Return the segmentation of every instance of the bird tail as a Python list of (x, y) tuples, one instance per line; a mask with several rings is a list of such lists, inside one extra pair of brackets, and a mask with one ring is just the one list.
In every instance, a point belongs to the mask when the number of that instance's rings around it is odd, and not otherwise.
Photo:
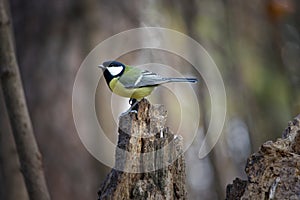
[(168, 80), (167, 78), (168, 82), (187, 82), (196, 83), (199, 81), (195, 78), (168, 78)]

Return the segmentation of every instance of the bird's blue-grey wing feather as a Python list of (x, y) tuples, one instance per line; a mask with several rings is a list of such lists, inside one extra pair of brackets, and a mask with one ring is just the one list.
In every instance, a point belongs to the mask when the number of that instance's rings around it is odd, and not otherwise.
[(149, 86), (153, 86), (164, 83), (168, 82), (168, 80), (160, 76), (155, 73), (147, 71), (148, 70), (143, 70), (136, 68), (132, 68), (122, 75), (119, 80), (124, 86), (126, 88), (136, 88)]

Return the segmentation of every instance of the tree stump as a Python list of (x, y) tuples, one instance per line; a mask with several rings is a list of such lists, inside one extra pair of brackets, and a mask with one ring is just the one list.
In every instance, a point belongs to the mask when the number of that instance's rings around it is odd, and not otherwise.
[(144, 98), (138, 105), (139, 108), (137, 113), (130, 113), (120, 116), (118, 134), (119, 132), (118, 142), (116, 150), (115, 166), (107, 176), (98, 193), (99, 199), (180, 199), (187, 199), (185, 180), (185, 165), (182, 147), (183, 141), (182, 137), (171, 133), (165, 125), (167, 118), (167, 113), (163, 105), (152, 105)]
[(300, 114), (293, 121), (289, 122), (288, 126), (283, 133), (281, 138), (274, 142), (270, 141), (267, 142), (262, 145), (257, 153), (252, 154), (248, 159), (245, 170), (248, 176), (248, 180), (245, 181), (237, 178), (233, 183), (227, 186), (226, 195), (226, 199), (230, 200), (233, 199), (294, 199), (300, 199)]

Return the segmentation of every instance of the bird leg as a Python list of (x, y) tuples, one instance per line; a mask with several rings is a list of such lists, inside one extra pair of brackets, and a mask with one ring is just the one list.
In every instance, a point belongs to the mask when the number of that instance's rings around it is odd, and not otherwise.
[(137, 101), (136, 99), (132, 98), (129, 99), (129, 104), (132, 105)]
[(138, 110), (138, 105), (139, 101), (137, 99), (131, 98), (130, 97), (129, 104), (132, 106), (129, 108), (130, 112), (137, 112)]
[(130, 113), (137, 113), (138, 111), (138, 105), (139, 101), (135, 99), (131, 98), (130, 97), (129, 103), (131, 106), (127, 111), (121, 114), (122, 116), (125, 115), (126, 115)]

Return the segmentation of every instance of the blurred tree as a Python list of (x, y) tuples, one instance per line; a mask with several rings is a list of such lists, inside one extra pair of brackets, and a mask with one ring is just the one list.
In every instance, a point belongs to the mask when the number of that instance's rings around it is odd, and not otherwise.
[[(9, 13), (9, 5), (5, 0), (0, 0), (0, 41), (1, 45), (0, 52), (0, 77), (3, 94), (14, 138), (23, 176), (25, 181), (27, 191), (31, 200), (49, 200), (50, 198), (42, 166), (42, 160), (34, 135), (30, 117), (28, 111), (22, 84), (17, 61), (16, 59), (14, 47), (14, 39), (11, 24), (11, 19)], [(5, 164), (2, 169), (4, 173), (4, 180), (9, 184), (8, 189), (13, 193), (14, 188), (13, 184), (18, 182), (20, 186), (23, 186), (21, 182), (14, 179), (13, 183), (7, 180), (7, 176), (16, 176), (15, 173), (8, 174), (13, 168), (9, 168), (17, 164), (13, 163), (8, 154), (0, 156)], [(5, 133), (0, 133), (2, 138)], [(7, 150), (4, 147), (3, 150)], [(10, 195), (8, 192), (6, 195)]]
[(0, 120), (1, 118), (0, 125), (0, 169), (1, 173), (0, 178), (0, 199), (11, 200), (21, 199), (27, 200), (29, 199), (23, 177), (20, 170), (20, 165), (18, 156), (14, 140), (9, 123), (7, 119), (7, 114), (5, 106), (3, 100), (2, 92), (0, 92), (0, 110), (3, 112), (0, 112)]
[[(24, 78), (24, 84), (30, 112), (33, 120), (33, 124), (40, 147), (45, 160), (45, 170), (52, 198), (57, 199), (91, 199), (96, 198), (99, 185), (99, 177), (103, 177), (108, 169), (93, 158), (84, 148), (76, 132), (72, 117), (71, 97), (73, 84), (76, 72), (87, 53), (102, 39), (118, 32), (138, 25), (134, 13), (139, 10), (134, 10), (134, 6), (126, 3), (106, 1), (100, 2), (95, 0), (83, 1), (56, 1), (36, 0), (29, 2), (17, 0), (11, 0), (14, 22), (14, 28), (16, 35), (17, 56), (20, 62), (21, 72)], [(128, 9), (133, 9), (128, 15)]]

